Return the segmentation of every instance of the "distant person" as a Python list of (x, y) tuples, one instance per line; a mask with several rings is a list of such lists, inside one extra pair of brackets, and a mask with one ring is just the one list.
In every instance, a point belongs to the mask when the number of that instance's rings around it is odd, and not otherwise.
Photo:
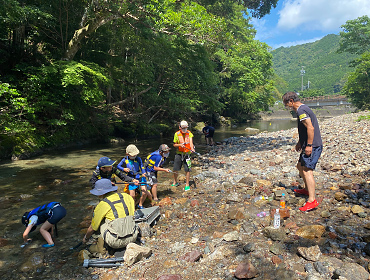
[(93, 174), (90, 180), (92, 187), (93, 188), (95, 184), (98, 180), (103, 179), (103, 178), (111, 180), (113, 184), (116, 182), (116, 177), (120, 178), (122, 181), (127, 182), (132, 182), (136, 184), (137, 186), (139, 181), (130, 177), (115, 167), (113, 167), (113, 165), (116, 161), (109, 159), (111, 158), (105, 157), (101, 157), (98, 162), (96, 169), (93, 172)]
[(41, 246), (45, 248), (54, 247), (54, 242), (52, 238), (53, 228), (60, 220), (66, 216), (66, 209), (58, 202), (50, 202), (34, 209), (28, 212), (25, 212), (21, 219), (22, 223), (27, 227), (23, 234), (23, 239), (25, 244), (30, 242), (33, 240), (28, 237), (29, 233), (35, 230), (37, 226), (42, 224), (40, 231), (41, 235), (43, 236), (47, 243)]
[(146, 174), (147, 178), (147, 182), (151, 185), (151, 189), (153, 198), (154, 201), (158, 201), (157, 190), (158, 181), (157, 177), (158, 175), (158, 171), (172, 172), (171, 171), (170, 169), (163, 168), (163, 165), (168, 157), (170, 152), (170, 148), (165, 144), (161, 144), (158, 150), (152, 153), (146, 158), (145, 163)]
[(294, 191), (299, 194), (308, 195), (308, 199), (305, 205), (299, 209), (304, 212), (311, 210), (317, 207), (319, 204), (315, 198), (315, 182), (313, 172), (320, 157), (323, 147), (318, 121), (315, 115), (307, 105), (301, 103), (297, 93), (293, 92), (287, 92), (282, 97), (285, 107), (296, 112), (297, 113), (299, 140), (295, 147), (296, 151), (301, 151), (301, 153), (297, 165), (300, 175), (304, 179), (305, 189), (295, 189)]
[(186, 179), (186, 184), (184, 190), (189, 192), (190, 188), (190, 182), (191, 160), (191, 156), (190, 158), (191, 153), (195, 151), (193, 143), (193, 135), (188, 129), (188, 123), (184, 120), (180, 122), (179, 129), (174, 135), (173, 146), (177, 149), (174, 161), (174, 169), (173, 167), (174, 175), (174, 180), (172, 186), (178, 186), (179, 184), (177, 181), (178, 173), (181, 169), (182, 166), (184, 166), (185, 175)]
[(139, 210), (144, 208), (143, 204), (146, 198), (149, 197), (151, 198), (151, 194), (147, 191), (146, 182), (145, 169), (143, 165), (142, 159), (138, 156), (139, 152), (138, 148), (135, 145), (131, 144), (126, 147), (126, 155), (117, 166), (118, 169), (127, 173), (129, 177), (140, 181), (140, 186), (133, 183), (129, 183), (129, 192), (135, 201), (136, 191), (139, 191), (140, 195), (138, 206)]
[(204, 122), (205, 127), (202, 130), (202, 131), (205, 136), (206, 144), (209, 145), (213, 146), (214, 144), (213, 138), (215, 130), (215, 128), (211, 126), (210, 125), (208, 122)]
[(111, 253), (115, 249), (125, 248), (130, 243), (136, 241), (139, 231), (135, 224), (134, 217), (135, 207), (135, 203), (132, 197), (125, 193), (117, 193), (117, 186), (112, 185), (112, 182), (108, 179), (99, 179), (96, 183), (90, 193), (99, 197), (100, 201), (98, 205), (95, 207), (93, 217), (90, 225), (82, 241), (85, 244), (95, 232), (99, 232), (97, 243), (89, 247), (89, 251), (92, 253), (101, 253), (99, 254)]

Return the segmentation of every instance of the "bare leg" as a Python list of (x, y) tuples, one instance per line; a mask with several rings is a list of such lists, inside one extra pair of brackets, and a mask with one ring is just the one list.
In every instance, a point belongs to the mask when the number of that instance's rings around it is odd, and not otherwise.
[(139, 201), (139, 206), (143, 206), (143, 204), (147, 196), (147, 193), (145, 187), (144, 190), (141, 191), (141, 195)]
[(306, 167), (303, 167), (303, 176), (305, 183), (307, 190), (308, 188), (309, 195), (308, 202), (313, 202), (315, 199), (315, 181), (313, 175), (313, 170)]
[(189, 186), (190, 178), (190, 172), (185, 172), (186, 180), (186, 186)]
[(174, 178), (173, 185), (177, 184), (178, 171), (174, 171), (173, 174)]
[(53, 226), (54, 225), (47, 221), (41, 226), (40, 231), (41, 234), (49, 245), (53, 245), (54, 243), (52, 239), (51, 234), (50, 235), (49, 231)]
[(155, 184), (152, 186), (152, 190), (153, 200), (157, 201), (158, 200), (157, 193), (157, 184)]

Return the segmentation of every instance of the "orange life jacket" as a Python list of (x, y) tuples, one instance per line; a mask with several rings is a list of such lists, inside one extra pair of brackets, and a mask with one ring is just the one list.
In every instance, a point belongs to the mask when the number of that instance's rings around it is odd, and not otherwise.
[[(190, 139), (189, 134), (190, 136), (190, 132), (189, 130), (185, 133), (183, 134), (181, 130), (180, 130), (176, 132), (180, 143), (177, 144), (181, 144), (185, 143), (185, 147), (178, 147), (179, 152), (184, 153), (191, 153)], [(185, 140), (183, 136), (183, 135), (185, 134)]]

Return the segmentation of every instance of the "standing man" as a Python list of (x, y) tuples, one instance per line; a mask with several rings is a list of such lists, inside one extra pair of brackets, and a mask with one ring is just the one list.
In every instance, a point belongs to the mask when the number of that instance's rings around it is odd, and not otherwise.
[(323, 146), (318, 121), (315, 115), (307, 105), (301, 103), (297, 93), (293, 92), (287, 92), (282, 97), (285, 107), (296, 112), (297, 113), (299, 140), (295, 147), (296, 151), (301, 151), (301, 153), (297, 165), (300, 175), (304, 179), (305, 189), (298, 189), (294, 190), (297, 194), (307, 195), (308, 199), (305, 205), (299, 209), (303, 212), (311, 210), (317, 207), (319, 204), (315, 198), (315, 181), (313, 175), (313, 170), (314, 170), (322, 151)]
[(184, 120), (180, 122), (179, 130), (175, 133), (173, 142), (173, 146), (177, 149), (174, 161), (174, 169), (173, 167), (174, 175), (174, 180), (172, 186), (177, 186), (180, 184), (177, 182), (178, 172), (176, 171), (180, 171), (183, 164), (184, 164), (184, 168), (186, 177), (186, 185), (184, 189), (186, 191), (190, 191), (190, 185), (189, 180), (190, 182), (191, 161), (190, 157), (191, 153), (195, 151), (193, 143), (193, 135), (188, 129), (188, 123)]
[(208, 145), (214, 146), (213, 136), (215, 131), (215, 128), (211, 126), (210, 125), (208, 121), (204, 122), (205, 127), (202, 130), (202, 131), (205, 136), (207, 146)]

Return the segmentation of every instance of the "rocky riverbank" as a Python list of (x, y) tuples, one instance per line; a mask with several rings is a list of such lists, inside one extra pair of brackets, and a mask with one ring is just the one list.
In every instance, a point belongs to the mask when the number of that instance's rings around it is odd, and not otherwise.
[[(370, 120), (355, 121), (362, 115), (369, 115), (369, 111), (327, 119), (320, 123), (324, 145), (324, 151), (314, 174), (317, 182), (317, 196), (320, 204), (317, 209), (303, 214), (297, 209), (305, 203), (305, 198), (295, 196), (292, 189), (303, 184), (295, 168), (298, 155), (293, 149), (298, 137), (296, 129), (255, 135), (251, 137), (231, 138), (200, 159), (200, 173), (194, 177), (196, 185), (191, 192), (184, 193), (177, 189), (169, 187), (169, 195), (161, 200), (161, 220), (144, 236), (145, 246), (153, 250), (152, 256), (131, 266), (109, 271), (90, 268), (103, 279), (286, 279), (369, 279), (370, 231), (370, 145), (368, 139), (370, 132)], [(271, 210), (279, 207), (279, 198), (284, 191), (289, 212), (284, 212), (280, 229), (271, 228)], [(275, 197), (272, 201), (262, 199), (256, 200), (260, 196)]]
[[(370, 120), (355, 121), (362, 115), (370, 115), (369, 111), (322, 120), (320, 124), (324, 145), (324, 150), (314, 174), (317, 185), (317, 199), (320, 203), (319, 208), (303, 214), (297, 209), (305, 203), (305, 197), (296, 196), (292, 190), (303, 184), (295, 167), (299, 154), (293, 150), (298, 138), (297, 129), (255, 135), (250, 137), (235, 137), (227, 139), (220, 145), (210, 149), (209, 153), (199, 157), (193, 175), (194, 183), (190, 192), (182, 192), (184, 184), (177, 188), (170, 186), (171, 182), (167, 181), (160, 185), (160, 205), (161, 217), (154, 227), (143, 226), (143, 247), (153, 250), (151, 256), (129, 266), (125, 265), (115, 269), (84, 268), (76, 261), (77, 255), (72, 256), (73, 260), (63, 258), (43, 270), (39, 276), (46, 280), (53, 275), (59, 279), (95, 279), (113, 280), (118, 279), (165, 280), (192, 279), (211, 279), (215, 280), (228, 279), (307, 279), (311, 280), (330, 279), (369, 279), (370, 255), (370, 148), (369, 140), (370, 130)], [(287, 210), (282, 212), (280, 229), (273, 229), (271, 212), (278, 208), (281, 194), (285, 193)], [(259, 199), (263, 196), (271, 199)]]

